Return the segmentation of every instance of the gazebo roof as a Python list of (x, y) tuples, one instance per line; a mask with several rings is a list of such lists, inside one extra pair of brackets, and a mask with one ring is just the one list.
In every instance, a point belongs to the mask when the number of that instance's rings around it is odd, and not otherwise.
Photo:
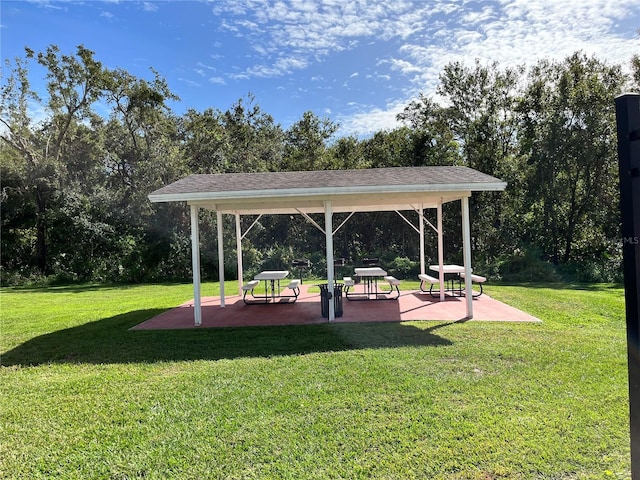
[(413, 205), (429, 208), (468, 196), (474, 191), (500, 191), (505, 189), (506, 182), (467, 167), (459, 166), (425, 166), (421, 167), (399, 167), (345, 170), (212, 174), (193, 174), (151, 193), (148, 198), (153, 202), (185, 201), (189, 204), (227, 213), (319, 213), (324, 211), (324, 201), (331, 201), (335, 212), (346, 211), (381, 211), (413, 209)]

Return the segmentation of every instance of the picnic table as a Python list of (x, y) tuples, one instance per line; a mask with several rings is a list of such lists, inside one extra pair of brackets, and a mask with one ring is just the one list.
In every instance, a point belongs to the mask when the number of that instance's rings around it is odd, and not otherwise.
[[(350, 300), (379, 300), (396, 299), (400, 297), (399, 286), (399, 280), (392, 276), (389, 276), (385, 270), (380, 267), (360, 267), (355, 269), (355, 276), (363, 279), (363, 292), (350, 291), (351, 287), (355, 289), (355, 280), (350, 277), (344, 277), (343, 279), (345, 286), (345, 296)], [(378, 282), (381, 277), (384, 281), (388, 283), (390, 287), (390, 291), (380, 291), (378, 288)], [(398, 294), (394, 297), (387, 296), (393, 293), (394, 289)]]
[[(462, 287), (459, 274), (465, 272), (465, 267), (458, 265), (453, 264), (449, 265), (442, 265), (445, 281), (445, 290), (455, 296), (462, 296)], [(431, 271), (440, 272), (440, 265), (430, 265), (429, 268)], [(457, 288), (455, 286), (455, 281), (459, 282)]]
[[(442, 268), (445, 278), (445, 291), (454, 296), (464, 296), (465, 294), (462, 281), (465, 279), (465, 267), (453, 264), (451, 265), (443, 265)], [(436, 296), (433, 292), (433, 285), (439, 283), (439, 279), (425, 274), (417, 275), (421, 281), (420, 289), (424, 292), (429, 292), (432, 296)], [(483, 292), (482, 284), (486, 281), (486, 278), (475, 274), (471, 274), (472, 282), (479, 284), (480, 292), (472, 295), (478, 298)], [(440, 273), (440, 265), (430, 265), (429, 270)], [(429, 284), (429, 291), (426, 290), (426, 284)]]
[[(300, 292), (300, 279), (295, 279), (290, 281), (286, 288), (291, 290), (293, 294), (282, 294), (281, 281), (288, 277), (290, 271), (284, 270), (277, 271), (263, 271), (255, 275), (254, 279), (242, 287), (243, 293), (243, 300), (245, 304), (266, 303), (274, 303), (278, 300), (285, 299), (288, 301), (279, 303), (295, 303)], [(264, 294), (256, 294), (255, 289), (263, 280), (264, 284)], [(251, 294), (252, 300), (247, 299), (247, 293)]]

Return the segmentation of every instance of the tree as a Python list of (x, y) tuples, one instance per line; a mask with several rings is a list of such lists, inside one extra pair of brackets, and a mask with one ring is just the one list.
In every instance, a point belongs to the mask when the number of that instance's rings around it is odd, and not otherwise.
[(223, 152), (225, 160), (225, 172), (246, 172), (277, 171), (281, 169), (283, 131), (280, 125), (276, 124), (272, 116), (264, 112), (260, 106), (256, 103), (253, 95), (249, 94), (246, 100), (240, 99), (221, 115), (221, 124), (223, 128), (225, 141)]
[[(108, 121), (102, 131), (104, 165), (107, 169), (110, 212), (115, 235), (112, 244), (113, 263), (118, 266), (125, 278), (135, 281), (159, 278), (182, 271), (179, 265), (184, 259), (184, 252), (181, 246), (185, 240), (188, 222), (178, 206), (152, 206), (146, 197), (150, 192), (183, 176), (188, 172), (180, 139), (179, 123), (167, 105), (168, 100), (178, 100), (162, 77), (152, 69), (153, 79), (149, 80), (135, 77), (124, 70), (109, 71), (105, 85), (104, 97), (113, 109)], [(181, 252), (178, 261), (174, 260), (176, 248)]]
[(634, 55), (631, 60), (632, 74), (632, 87), (636, 91), (640, 91), (640, 55)]
[(228, 171), (227, 154), (226, 150), (228, 145), (221, 112), (210, 108), (201, 113), (189, 108), (180, 121), (180, 128), (184, 152), (189, 172), (203, 174), (222, 173)]
[(365, 165), (371, 168), (378, 168), (410, 165), (412, 160), (412, 133), (409, 128), (401, 127), (401, 128), (388, 131), (378, 131), (370, 138), (362, 141), (362, 147)]
[[(157, 214), (171, 209), (152, 209), (146, 197), (149, 192), (183, 175), (184, 171), (176, 122), (166, 104), (166, 99), (176, 99), (156, 71), (151, 81), (136, 78), (121, 70), (107, 71), (94, 57), (94, 53), (82, 46), (78, 47), (75, 55), (62, 55), (56, 46), (51, 46), (44, 52), (36, 53), (27, 48), (25, 59), (16, 59), (2, 85), (0, 111), (2, 147), (3, 207), (3, 251), (20, 251), (23, 259), (27, 250), (25, 239), (34, 246), (35, 261), (13, 261), (3, 256), (3, 266), (23, 270), (33, 264), (44, 274), (69, 274), (70, 278), (116, 278), (127, 270), (127, 261), (132, 266), (130, 270), (142, 271), (141, 264), (157, 265), (163, 262), (145, 262), (155, 244), (144, 240), (168, 225), (176, 225)], [(48, 97), (43, 101), (30, 90), (28, 61), (34, 59), (45, 69)], [(103, 98), (114, 107), (109, 120), (95, 114), (94, 105)], [(46, 116), (38, 122), (33, 115), (33, 105), (45, 107)], [(173, 238), (175, 231), (165, 232), (157, 238)], [(139, 279), (143, 276), (137, 273), (126, 278)]]
[(37, 58), (37, 62), (46, 69), (47, 89), (49, 96), (46, 106), (50, 117), (44, 122), (38, 125), (30, 115), (28, 105), (30, 101), (39, 101), (38, 97), (31, 91), (28, 76), (27, 61), (18, 59), (10, 72), (8, 78), (2, 87), (0, 111), (0, 120), (5, 128), (0, 134), (0, 138), (20, 154), (24, 170), (22, 190), (30, 195), (35, 207), (36, 259), (38, 267), (43, 274), (49, 270), (47, 250), (48, 211), (53, 197), (63, 182), (67, 172), (63, 160), (64, 152), (69, 146), (69, 139), (79, 124), (90, 116), (90, 107), (99, 97), (103, 89), (104, 71), (102, 65), (93, 58), (95, 53), (79, 45), (74, 56), (60, 54), (58, 47), (51, 46), (36, 55), (31, 49), (26, 49), (26, 59)]
[[(518, 170), (512, 166), (517, 162), (516, 123), (513, 113), (516, 102), (520, 69), (500, 69), (496, 63), (485, 67), (477, 61), (473, 67), (468, 67), (458, 62), (447, 65), (441, 75), (437, 93), (441, 100), (441, 104), (423, 95), (409, 105), (398, 118), (413, 127), (417, 156), (423, 158), (424, 164), (443, 165), (465, 165), (507, 181), (509, 186), (507, 192), (497, 194), (490, 192), (474, 195), (471, 200), (472, 236), (475, 250), (485, 255), (489, 261), (504, 251), (507, 246), (513, 245), (513, 185), (518, 182), (513, 176)], [(460, 236), (456, 235), (448, 244), (456, 251), (460, 251)]]
[(576, 53), (560, 63), (541, 61), (531, 70), (527, 87), (519, 106), (521, 121), (520, 135), (522, 148), (528, 159), (526, 204), (530, 213), (526, 217), (528, 235), (557, 263), (580, 258), (582, 254), (603, 254), (609, 241), (616, 236), (619, 217), (617, 195), (615, 118), (613, 98), (621, 92), (626, 81), (619, 66), (610, 66), (595, 58)]
[(421, 92), (417, 99), (410, 102), (403, 112), (396, 117), (411, 129), (413, 148), (413, 165), (459, 165), (463, 163), (459, 144), (456, 140), (455, 135), (448, 121), (446, 109)]
[(353, 136), (339, 138), (329, 147), (330, 155), (332, 158), (331, 163), (339, 169), (350, 169), (363, 168), (364, 161), (361, 142)]
[(326, 118), (320, 118), (310, 111), (303, 113), (302, 118), (290, 126), (285, 133), (283, 170), (308, 170), (325, 169), (331, 166), (331, 160), (328, 154), (328, 142), (337, 130), (338, 126)]

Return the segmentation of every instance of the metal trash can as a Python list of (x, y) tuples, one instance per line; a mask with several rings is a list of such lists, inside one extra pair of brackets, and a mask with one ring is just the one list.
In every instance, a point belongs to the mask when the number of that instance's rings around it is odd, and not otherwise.
[(343, 284), (334, 284), (334, 291), (332, 296), (328, 290), (328, 284), (319, 284), (320, 289), (321, 301), (321, 313), (324, 318), (329, 318), (329, 300), (333, 297), (334, 304), (335, 318), (343, 316), (343, 299), (342, 292)]

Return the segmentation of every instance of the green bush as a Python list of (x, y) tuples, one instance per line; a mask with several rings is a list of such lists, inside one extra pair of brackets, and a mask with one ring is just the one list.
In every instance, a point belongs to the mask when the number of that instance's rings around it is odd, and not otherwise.
[(488, 275), (493, 278), (510, 282), (553, 282), (562, 281), (553, 264), (542, 260), (535, 252), (528, 250), (519, 250), (510, 255), (501, 258), (495, 263), (494, 267), (489, 269)]
[(559, 272), (568, 280), (584, 283), (623, 282), (622, 259), (610, 259), (576, 261), (568, 263), (559, 267)]
[(420, 272), (420, 263), (417, 261), (413, 261), (406, 257), (397, 257), (385, 268), (389, 273), (399, 279), (415, 279)]

